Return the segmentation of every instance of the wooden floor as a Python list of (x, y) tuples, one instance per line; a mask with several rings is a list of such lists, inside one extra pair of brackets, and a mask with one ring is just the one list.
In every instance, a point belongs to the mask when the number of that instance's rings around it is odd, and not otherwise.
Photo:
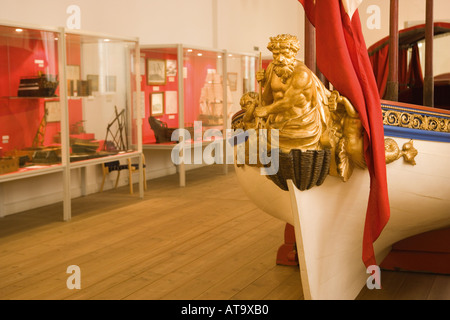
[[(177, 175), (148, 181), (148, 189), (143, 200), (137, 194), (129, 195), (127, 187), (74, 199), (71, 222), (62, 222), (62, 204), (57, 204), (10, 216), (0, 219), (0, 299), (76, 299), (225, 300), (303, 300), (298, 266), (282, 266), (275, 263), (277, 249), (283, 242), (284, 223), (262, 212), (243, 194), (232, 168), (224, 176), (222, 167), (215, 165), (187, 172), (187, 187), (179, 188)], [(450, 276), (392, 272), (382, 272), (382, 290), (363, 289), (357, 299), (363, 300), (386, 299), (450, 299)], [(72, 265), (78, 265), (81, 271), (81, 289), (68, 290), (66, 282), (70, 275), (66, 269)]]

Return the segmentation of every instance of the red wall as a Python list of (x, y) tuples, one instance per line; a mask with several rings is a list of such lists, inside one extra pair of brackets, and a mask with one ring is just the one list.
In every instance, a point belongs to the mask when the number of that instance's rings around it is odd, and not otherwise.
[[(198, 119), (199, 111), (199, 103), (202, 89), (205, 84), (208, 69), (217, 69), (217, 62), (216, 58), (200, 57), (194, 55), (184, 58), (184, 66), (187, 70), (188, 79), (184, 79), (184, 106), (185, 126), (192, 125)], [(153, 131), (150, 127), (148, 120), (150, 116), (150, 96), (152, 92), (178, 91), (178, 77), (180, 73), (180, 69), (177, 64), (177, 75), (171, 83), (169, 77), (166, 78), (166, 84), (157, 86), (158, 90), (154, 91), (154, 85), (147, 85), (146, 76), (146, 72), (142, 79), (141, 89), (145, 94), (145, 115), (143, 125), (143, 144), (155, 143), (156, 141)], [(174, 60), (178, 63), (176, 54), (166, 53), (146, 52), (145, 49), (141, 49), (141, 54), (145, 54), (145, 59), (155, 59)], [(164, 115), (155, 117), (167, 123), (168, 127), (174, 128), (178, 128), (178, 114), (170, 115), (174, 118), (169, 120), (169, 115), (165, 114)]]
[[(81, 41), (79, 35), (66, 35), (66, 57), (67, 65), (81, 65)], [(83, 120), (82, 107), (82, 99), (68, 99), (69, 115), (69, 132), (71, 127), (78, 122)]]
[[(143, 143), (155, 143), (156, 139), (154, 134), (150, 127), (148, 120), (151, 114), (150, 105), (151, 93), (155, 92), (178, 91), (178, 77), (179, 71), (177, 65), (177, 76), (173, 77), (173, 79), (169, 79), (169, 77), (166, 77), (166, 85), (159, 85), (155, 86), (147, 84), (147, 70), (141, 70), (142, 78), (141, 87), (141, 91), (144, 92), (145, 100), (145, 114), (142, 129)], [(154, 59), (173, 60), (177, 61), (177, 55), (168, 53), (145, 52), (145, 50), (141, 50), (141, 54), (145, 54), (144, 57), (147, 65), (147, 59)], [(169, 127), (178, 127), (178, 114), (173, 115), (175, 119), (169, 119), (168, 115), (165, 114), (161, 116), (154, 116), (158, 119), (163, 121), (167, 123)], [(158, 87), (158, 89), (154, 91), (154, 87)], [(163, 101), (166, 103), (166, 100)], [(164, 108), (165, 111), (165, 105)]]
[[(44, 115), (44, 99), (16, 98), (21, 77), (37, 76), (39, 72), (54, 74), (58, 72), (57, 53), (57, 42), (51, 39), (48, 43), (48, 51), (46, 52), (43, 41), (38, 39), (29, 39), (18, 37), (3, 37), (0, 41), (0, 136), (9, 136), (9, 143), (4, 143), (0, 138), (0, 146), (4, 151), (8, 151), (30, 147), (37, 132), (41, 121)], [(45, 145), (49, 145), (54, 143), (54, 137), (60, 130), (60, 123), (47, 123), (44, 141)], [(43, 60), (43, 67), (35, 63), (35, 60)], [(56, 94), (60, 94), (58, 88)]]

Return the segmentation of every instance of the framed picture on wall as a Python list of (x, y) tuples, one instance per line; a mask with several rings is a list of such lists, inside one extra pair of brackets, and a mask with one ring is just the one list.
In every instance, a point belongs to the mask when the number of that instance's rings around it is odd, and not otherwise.
[(77, 96), (78, 94), (77, 81), (81, 79), (80, 76), (80, 66), (78, 65), (67, 65), (66, 70), (66, 75), (68, 87), (68, 95), (71, 96)]
[(147, 59), (147, 84), (150, 85), (164, 85), (166, 82), (166, 61), (161, 59)]
[(178, 99), (177, 91), (166, 91), (165, 94), (165, 114), (177, 114), (178, 112), (178, 104), (177, 97)]
[(233, 72), (229, 72), (228, 74), (227, 72), (227, 78), (228, 84), (229, 86), (231, 91), (236, 91), (237, 89), (237, 82), (238, 74)]
[(150, 94), (150, 106), (151, 110), (150, 111), (152, 116), (164, 115), (164, 92), (155, 92)]
[(47, 113), (47, 122), (60, 122), (61, 120), (61, 111), (60, 102), (58, 101), (46, 101), (45, 104), (45, 109)]
[(106, 77), (105, 75), (105, 91), (108, 92), (115, 92), (116, 90), (116, 76), (107, 75)]
[(167, 60), (166, 65), (167, 68), (166, 73), (167, 77), (175, 77), (177, 73), (177, 61), (175, 60)]
[(94, 92), (98, 92), (99, 90), (99, 75), (95, 74), (88, 74), (87, 76), (87, 80), (90, 81), (91, 91)]

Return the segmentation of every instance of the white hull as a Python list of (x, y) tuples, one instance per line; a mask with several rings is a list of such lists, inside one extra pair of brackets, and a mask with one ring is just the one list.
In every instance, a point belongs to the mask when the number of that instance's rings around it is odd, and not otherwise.
[[(258, 168), (246, 166), (236, 168), (237, 176), (247, 195), (265, 212), (294, 226), (304, 295), (308, 299), (354, 299), (365, 285), (369, 275), (362, 261), (362, 239), (369, 192), (369, 175), (367, 170), (355, 170), (350, 180), (344, 183), (338, 178), (329, 176), (322, 185), (306, 191), (299, 191), (293, 184), (289, 182), (289, 192), (283, 191), (267, 178), (261, 175)], [(450, 143), (414, 140), (414, 146), (419, 152), (415, 159), (417, 164), (413, 166), (404, 162), (402, 158), (386, 166), (391, 214), (389, 222), (374, 245), (377, 262), (381, 262), (389, 252), (392, 245), (400, 240), (417, 234), (450, 226), (450, 171), (448, 167), (450, 160)], [(401, 146), (410, 139), (392, 138)]]

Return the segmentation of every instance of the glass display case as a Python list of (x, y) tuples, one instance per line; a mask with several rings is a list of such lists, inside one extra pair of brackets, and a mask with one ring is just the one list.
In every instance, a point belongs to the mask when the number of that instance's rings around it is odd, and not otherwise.
[(178, 45), (170, 45), (166, 47), (148, 46), (140, 48), (141, 90), (145, 107), (143, 108), (144, 116), (144, 122), (142, 130), (143, 140), (143, 145), (154, 144), (164, 144), (170, 142), (171, 133), (174, 129), (184, 125), (184, 119), (179, 116), (179, 109), (180, 102), (184, 103), (182, 92), (179, 85), (180, 80), (179, 77), (180, 74), (178, 66), (181, 61), (178, 56)]
[[(239, 99), (247, 91), (254, 91), (256, 82), (255, 76), (258, 59), (255, 54), (229, 53), (225, 50), (218, 50), (202, 48), (180, 44), (172, 45), (140, 45), (141, 85), (144, 103), (143, 144), (143, 150), (172, 150), (180, 139), (176, 134), (172, 137), (173, 132), (177, 129), (184, 128), (184, 149), (194, 149), (194, 152), (188, 150), (180, 153), (184, 160), (177, 163), (181, 186), (185, 186), (185, 164), (202, 164), (194, 161), (201, 159), (189, 159), (185, 154), (193, 154), (210, 145), (212, 141), (217, 141), (218, 137), (223, 138), (226, 134), (225, 130), (230, 127), (232, 115), (240, 109)], [(220, 163), (226, 163), (224, 158), (219, 159), (222, 155), (215, 152)]]
[[(0, 216), (4, 216), (5, 200), (19, 202), (24, 200), (20, 196), (13, 200), (9, 196), (9, 190), (19, 190), (27, 188), (27, 182), (21, 183), (22, 178), (36, 177), (42, 179), (26, 180), (46, 187), (36, 187), (36, 194), (24, 194), (28, 199), (50, 197), (62, 193), (64, 209), (63, 220), (71, 220), (71, 199), (74, 195), (73, 188), (79, 188), (81, 195), (86, 194), (86, 184), (97, 191), (98, 172), (93, 165), (114, 161), (132, 161), (139, 164), (139, 195), (143, 198), (143, 187), (142, 122), (140, 86), (139, 43), (138, 38), (125, 38), (57, 28), (27, 27), (0, 22), (0, 137)], [(62, 173), (62, 177), (51, 176), (39, 177), (51, 173)], [(55, 178), (60, 185), (52, 185)], [(7, 205), (14, 207), (14, 202)]]
[(61, 36), (59, 29), (36, 29), (22, 26), (2, 24), (0, 28), (0, 137), (0, 182), (27, 176), (62, 170), (60, 133), (61, 129), (61, 108), (59, 76), (60, 72), (58, 62), (59, 57), (58, 40)]
[[(190, 133), (197, 133), (191, 135), (192, 140), (202, 140), (203, 133), (209, 129), (223, 130), (229, 127), (231, 116), (240, 109), (239, 100), (246, 91), (255, 91), (256, 82), (255, 76), (258, 60), (256, 54), (230, 53), (225, 50), (214, 50), (178, 44), (179, 45), (141, 45), (141, 72), (142, 78), (141, 89), (144, 96), (142, 99), (145, 103), (143, 134), (143, 145), (167, 143), (171, 142), (171, 133), (177, 128), (184, 128)], [(202, 132), (195, 132), (194, 127), (194, 122), (201, 123)]]
[(256, 80), (256, 73), (259, 69), (259, 59), (256, 54), (241, 53), (233, 52), (226, 52), (227, 62), (226, 64), (227, 84), (231, 94), (229, 95), (227, 113), (227, 128), (231, 128), (231, 119), (233, 115), (241, 109), (240, 100), (243, 95), (248, 92), (259, 92), (259, 87)]
[(66, 79), (67, 89), (70, 162), (72, 167), (79, 161), (89, 160), (139, 151), (139, 131), (136, 119), (140, 118), (137, 107), (137, 89), (134, 65), (136, 50), (136, 39), (113, 38), (109, 36), (81, 33), (76, 33), (72, 31), (66, 31), (65, 41), (66, 45)]
[[(171, 143), (171, 133), (178, 128), (184, 128), (189, 132), (190, 136), (186, 141), (198, 142), (203, 140), (203, 132), (208, 129), (214, 128), (222, 131), (224, 127), (223, 115), (224, 109), (224, 95), (228, 92), (223, 86), (223, 52), (180, 45), (169, 45), (167, 46), (141, 46), (141, 65), (145, 65), (145, 72), (141, 71), (143, 76), (141, 89), (145, 97), (145, 117), (147, 121), (143, 128), (143, 141), (144, 145), (153, 144), (164, 144)], [(194, 133), (194, 125), (197, 121), (196, 131)]]
[(235, 53), (229, 53), (225, 50), (214, 50), (178, 44), (161, 46), (155, 45), (141, 46), (141, 68), (142, 80), (141, 87), (145, 100), (145, 110), (143, 132), (143, 145), (174, 143), (171, 139), (171, 133), (178, 128), (184, 128), (190, 133), (192, 141), (204, 141), (203, 133), (209, 129), (217, 129), (221, 131), (230, 127), (230, 117), (240, 109), (239, 101), (241, 96), (246, 92), (255, 90), (255, 75), (258, 59), (255, 54)]
[[(140, 88), (137, 84), (140, 77), (140, 73), (138, 61), (139, 53), (139, 43), (137, 38), (126, 38), (107, 35), (83, 32), (76, 30), (64, 30), (65, 101), (67, 113), (67, 133), (64, 137), (67, 146), (66, 161), (68, 165), (65, 182), (66, 187), (69, 191), (65, 193), (65, 197), (70, 197), (70, 188), (73, 169), (81, 169), (81, 195), (85, 194), (89, 180), (96, 179), (96, 175), (91, 175), (93, 165), (104, 164), (122, 164), (126, 161), (132, 161), (137, 162), (139, 175), (139, 194), (142, 199), (144, 182), (141, 132), (142, 124), (142, 119), (140, 107)], [(128, 173), (132, 174), (130, 165)], [(65, 213), (66, 217), (71, 213)], [(101, 189), (103, 188), (104, 176)], [(92, 184), (97, 185), (95, 180)]]

